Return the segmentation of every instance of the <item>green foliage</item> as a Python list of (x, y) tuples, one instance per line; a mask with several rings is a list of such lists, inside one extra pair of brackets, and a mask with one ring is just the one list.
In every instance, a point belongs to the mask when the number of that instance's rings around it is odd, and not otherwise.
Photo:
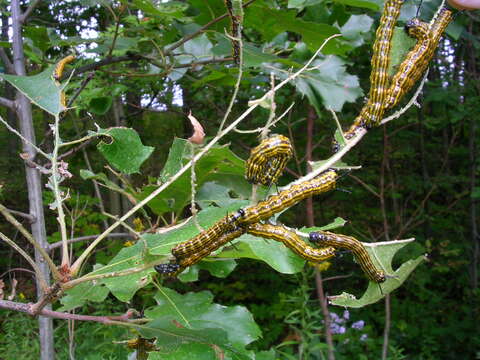
[(0, 74), (0, 77), (7, 81), (29, 98), (33, 103), (54, 116), (58, 116), (66, 108), (62, 105), (61, 98), (61, 93), (66, 85), (61, 85), (54, 81), (53, 74), (56, 66), (50, 66), (42, 72), (32, 76), (19, 76), (4, 74)]
[[(88, 180), (100, 182), (107, 211), (119, 216), (173, 177), (201, 149), (182, 139), (191, 135), (184, 115), (191, 109), (204, 127), (208, 138), (215, 134), (228, 105), (239, 69), (223, 59), (231, 56), (231, 39), (224, 33), (230, 29), (229, 18), (219, 21), (173, 50), (178, 41), (226, 12), (223, 0), (158, 1), (140, 0), (116, 5), (105, 1), (40, 3), (24, 32), (28, 68), (39, 72), (27, 77), (2, 76), (42, 109), (56, 116), (64, 110), (59, 100), (62, 88), (52, 79), (53, 63), (74, 48), (82, 50), (66, 90), (69, 95), (84, 85), (85, 67), (105, 59), (113, 63), (99, 67), (69, 112), (62, 114), (61, 138), (79, 138), (99, 125), (102, 138), (97, 151), (91, 146), (66, 159), (74, 177), (65, 183), (67, 226), (73, 237), (101, 233), (105, 217), (100, 214)], [(381, 287), (384, 294), (391, 292), (392, 315), (389, 359), (441, 359), (472, 358), (480, 345), (475, 335), (479, 292), (471, 285), (471, 244), (468, 225), (470, 198), (478, 198), (478, 191), (469, 194), (469, 125), (478, 112), (478, 89), (470, 84), (469, 59), (457, 57), (451, 62), (452, 51), (475, 55), (451, 41), (434, 65), (422, 109), (417, 113), (409, 112), (382, 131), (372, 129), (358, 147), (348, 155), (348, 163), (364, 166), (338, 183), (349, 192), (335, 192), (313, 201), (317, 226), (328, 224), (362, 240), (389, 236), (416, 237), (415, 242), (400, 250), (389, 244), (368, 249), (392, 277)], [(137, 327), (145, 337), (157, 336), (159, 349), (148, 357), (154, 359), (214, 358), (271, 360), (276, 359), (325, 359), (323, 318), (313, 283), (312, 268), (278, 242), (245, 235), (186, 271), (178, 281), (164, 279), (161, 285), (152, 267), (127, 276), (100, 279), (78, 285), (61, 298), (62, 311), (99, 315), (123, 313), (127, 305), (141, 311), (152, 321)], [(294, 101), (295, 106), (273, 131), (293, 135), (297, 159), (288, 165), (293, 174), (303, 174), (308, 111), (312, 105), (318, 113), (313, 136), (315, 160), (328, 157), (334, 125), (324, 108), (340, 111), (344, 129), (362, 106), (360, 98), (368, 89), (370, 46), (380, 5), (379, 1), (340, 0), (333, 3), (315, 0), (258, 1), (245, 8), (243, 77), (230, 121), (246, 108), (248, 101), (259, 97), (270, 88), (270, 74), (276, 75), (276, 83), (302, 67), (329, 35), (341, 33), (296, 81), (276, 92), (277, 116)], [(181, 222), (190, 216), (191, 174), (189, 170), (134, 216), (141, 236), (132, 246), (113, 240), (105, 240), (82, 269), (88, 275), (124, 271), (168, 261), (171, 247), (196, 235), (199, 230), (192, 220)], [(195, 164), (198, 221), (204, 229), (222, 217), (248, 204), (252, 192), (242, 173), (248, 149), (257, 144), (255, 135), (234, 133), (217, 145)], [(337, 298), (336, 304), (353, 307), (344, 334), (333, 334), (337, 359), (369, 359), (381, 353), (384, 313), (382, 304), (360, 307), (382, 298), (378, 285), (372, 283), (362, 297), (366, 280), (351, 256), (338, 256), (322, 270), (322, 277), (349, 276), (323, 283), (328, 295), (351, 291), (359, 300)], [(76, 358), (89, 359), (125, 358), (128, 350), (114, 342), (137, 336), (118, 327), (76, 322)], [(1, 319), (0, 350), (4, 358), (39, 358), (34, 319), (7, 312)], [(0, 166), (5, 184), (2, 199), (10, 208), (25, 211), (26, 191), (18, 191), (21, 163), (12, 171), (11, 159), (19, 153), (8, 137), (0, 137), (0, 147), (6, 151)], [(413, 43), (399, 28), (393, 42), (392, 71)], [(282, 214), (281, 221), (296, 229), (305, 225), (304, 203)], [(271, 99), (240, 125), (243, 130), (262, 127), (268, 115)], [(43, 149), (51, 149), (49, 137), (43, 138), (49, 123), (39, 109), (34, 109), (35, 127)], [(58, 358), (68, 358), (66, 323), (57, 323)], [(463, 33), (465, 17), (460, 15), (448, 31), (456, 39), (475, 38), (475, 30)], [(23, 267), (23, 262), (1, 247), (2, 268)], [(50, 243), (60, 240), (54, 213), (47, 213), (47, 229)], [(110, 177), (103, 168), (105, 161), (127, 176)], [(435, 4), (427, 1), (421, 8), (422, 18), (429, 18)], [(416, 5), (406, 3), (403, 20), (415, 15)], [(427, 251), (429, 260), (406, 279)], [(74, 259), (86, 245), (82, 241), (73, 245)], [(366, 324), (361, 333), (350, 325), (362, 319)], [(449, 76), (456, 63), (469, 65)], [(265, 198), (268, 189), (258, 189), (257, 198)], [(385, 208), (380, 210), (379, 193), (383, 196)], [(11, 44), (1, 41), (0, 46), (9, 51)], [(85, 156), (90, 158), (91, 168), (86, 171)], [(284, 184), (292, 180), (287, 174), (280, 180)], [(18, 239), (23, 248), (31, 252), (29, 245)], [(53, 202), (48, 192), (45, 203)], [(1, 231), (13, 231), (4, 224)]]

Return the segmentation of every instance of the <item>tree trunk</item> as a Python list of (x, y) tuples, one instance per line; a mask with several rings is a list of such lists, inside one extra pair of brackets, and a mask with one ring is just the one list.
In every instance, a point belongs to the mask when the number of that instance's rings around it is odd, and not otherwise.
[[(30, 213), (35, 219), (31, 225), (32, 234), (35, 239), (42, 247), (47, 248), (48, 244), (46, 234), (42, 194), (43, 187), (40, 174), (36, 169), (25, 166)], [(19, 0), (14, 0), (11, 2), (12, 22), (12, 43), (14, 68), (17, 75), (26, 75), (23, 47), (21, 13)], [(19, 92), (17, 92), (16, 100), (17, 106), (17, 116), (19, 124), (19, 128), (22, 135), (33, 144), (35, 144), (35, 136), (32, 117), (32, 111), (31, 104), (27, 97)], [(51, 318), (39, 316), (39, 331), (41, 355), (41, 360), (50, 360), (55, 358), (53, 343), (53, 323)], [(50, 277), (50, 272), (42, 256), (35, 250), (35, 258), (37, 265), (43, 273), (47, 282)], [(22, 142), (22, 151), (28, 155), (29, 159), (34, 160), (36, 153), (33, 147), (29, 144)], [(40, 286), (37, 281), (37, 296), (41, 297), (43, 294)], [(50, 304), (44, 309), (51, 309)]]

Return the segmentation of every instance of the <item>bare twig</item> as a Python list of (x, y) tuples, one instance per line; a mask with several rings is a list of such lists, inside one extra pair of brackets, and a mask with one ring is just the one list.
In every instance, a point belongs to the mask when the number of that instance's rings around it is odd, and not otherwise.
[(48, 289), (48, 285), (41, 271), (38, 267), (33, 259), (19, 246), (12, 240), (0, 231), (0, 238), (4, 241), (14, 249), (21, 255), (25, 258), (27, 262), (31, 265), (35, 272), (37, 278), (41, 285), (42, 289), (44, 292)]
[[(68, 319), (82, 321), (92, 321), (101, 323), (107, 325), (122, 325), (123, 322), (128, 322), (128, 320), (132, 318), (135, 312), (131, 310), (127, 311), (124, 315), (116, 316), (100, 316), (78, 315), (64, 312), (60, 312), (49, 310), (44, 309), (39, 312), (39, 315), (59, 319)], [(26, 313), (33, 316), (37, 315), (34, 308), (32, 304), (21, 303), (4, 300), (0, 300), (0, 308)]]
[(22, 233), (22, 234), (34, 247), (41, 255), (44, 258), (53, 274), (56, 279), (60, 279), (60, 275), (55, 265), (52, 260), (49, 256), (45, 249), (42, 248), (28, 231), (24, 228), (22, 224), (17, 221), (9, 212), (7, 208), (0, 204), (0, 212), (6, 219), (9, 222)]
[[(69, 244), (79, 242), (92, 240), (98, 237), (100, 235), (89, 235), (85, 236), (82, 236), (75, 238), (70, 239), (66, 242)], [(127, 233), (111, 233), (107, 236), (110, 238), (133, 238), (135, 237), (131, 234)], [(59, 241), (54, 243), (50, 244), (49, 249), (49, 251), (53, 250), (59, 247), (61, 247), (63, 241)]]
[(0, 97), (0, 106), (3, 106), (8, 108), (14, 111), (16, 110), (15, 103), (15, 102), (9, 99), (2, 97)]
[(25, 25), (26, 21), (33, 11), (38, 5), (41, 1), (42, 0), (34, 0), (32, 1), (31, 1), (27, 9), (20, 17), (20, 22)]
[[(200, 29), (195, 32), (191, 34), (186, 36), (171, 46), (167, 49), (166, 50), (164, 54), (167, 55), (171, 54), (175, 49), (179, 47), (186, 42), (199, 35), (202, 33), (212, 25), (228, 17), (230, 15), (227, 13), (224, 14), (212, 20), (200, 28)], [(243, 4), (243, 8), (247, 7), (256, 0), (251, 0), (246, 2)]]
[(0, 47), (0, 58), (5, 66), (6, 69), (8, 74), (16, 74), (14, 67), (4, 48), (2, 47)]

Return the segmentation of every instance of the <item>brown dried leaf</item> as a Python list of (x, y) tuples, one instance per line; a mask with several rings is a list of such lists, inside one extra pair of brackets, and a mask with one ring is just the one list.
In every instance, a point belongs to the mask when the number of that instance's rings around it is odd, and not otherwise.
[(191, 112), (190, 112), (188, 116), (189, 120), (190, 120), (194, 130), (193, 135), (187, 140), (192, 143), (201, 145), (204, 141), (205, 133), (203, 128), (199, 121), (193, 116)]

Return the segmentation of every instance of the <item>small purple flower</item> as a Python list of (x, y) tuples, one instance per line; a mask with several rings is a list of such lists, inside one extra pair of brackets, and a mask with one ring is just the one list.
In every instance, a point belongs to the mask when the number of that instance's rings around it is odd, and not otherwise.
[(332, 323), (330, 327), (332, 334), (344, 334), (346, 332), (346, 328), (335, 323)]
[(343, 318), (346, 320), (349, 320), (350, 315), (348, 310), (345, 310), (343, 314)]
[(362, 334), (360, 338), (360, 341), (366, 341), (368, 337), (368, 335), (366, 334)]
[(336, 323), (341, 322), (338, 320), (340, 320), (339, 316), (336, 313), (332, 312), (331, 311), (330, 316), (332, 322), (338, 322)]
[(365, 326), (365, 322), (363, 320), (359, 320), (359, 321), (353, 323), (351, 327), (358, 330), (364, 329), (362, 328)]

